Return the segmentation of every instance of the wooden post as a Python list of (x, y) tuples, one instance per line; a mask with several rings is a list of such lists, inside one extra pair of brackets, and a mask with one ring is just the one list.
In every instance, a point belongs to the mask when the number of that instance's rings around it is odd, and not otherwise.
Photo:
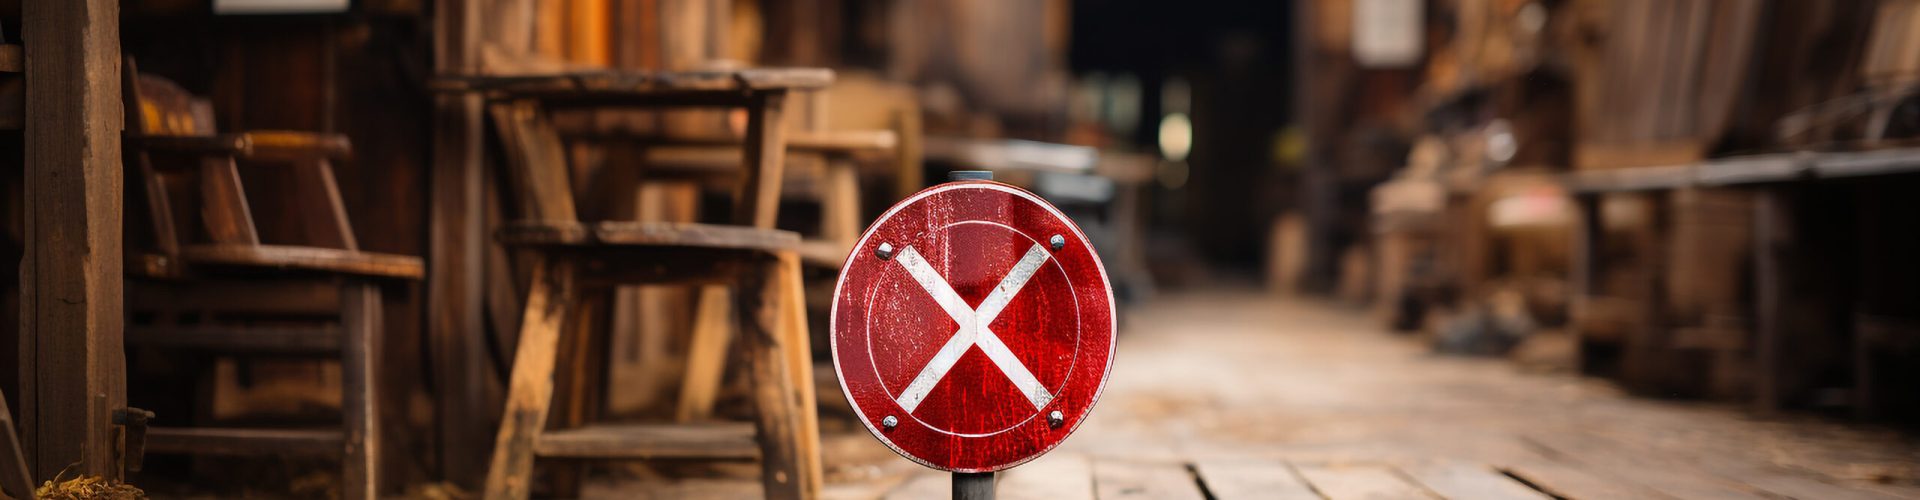
[(1782, 187), (1762, 187), (1755, 198), (1752, 236), (1754, 245), (1754, 324), (1756, 335), (1756, 361), (1755, 400), (1756, 410), (1763, 414), (1771, 414), (1781, 408), (1783, 367), (1781, 362), (1783, 358), (1782, 308), (1785, 304), (1786, 286), (1785, 273), (1786, 265), (1785, 246), (1789, 244), (1792, 233), (1792, 220), (1787, 197)]
[[(429, 339), (436, 378), (436, 410), (439, 422), (437, 439), (441, 478), (466, 488), (478, 487), (486, 471), (486, 441), (496, 406), (487, 404), (487, 376), (483, 317), (485, 245), (484, 232), (481, 95), (468, 94), (435, 96), (433, 162), (431, 168), (430, 234), (427, 285)], [(436, 6), (435, 68), (441, 73), (467, 74), (478, 70), (480, 41), (477, 35), (480, 7), (468, 2), (442, 0)]]
[[(1602, 250), (1604, 243), (1605, 232), (1600, 196), (1596, 194), (1576, 194), (1575, 198), (1580, 222), (1574, 229), (1573, 236), (1570, 283), (1571, 295), (1570, 300), (1573, 332), (1582, 352), (1587, 349), (1588, 332), (1582, 329), (1585, 318), (1589, 317), (1593, 297), (1599, 294), (1598, 281), (1602, 272)], [(1591, 374), (1595, 370), (1585, 351), (1577, 356), (1578, 369), (1583, 373)]]
[(74, 463), (72, 473), (120, 477), (111, 414), (125, 406), (125, 366), (122, 342), (122, 185), (121, 142), (122, 120), (118, 4), (115, 0), (28, 0), (22, 5), (27, 121), (25, 128), (25, 252), (21, 266), (21, 417), (35, 477), (45, 481)]

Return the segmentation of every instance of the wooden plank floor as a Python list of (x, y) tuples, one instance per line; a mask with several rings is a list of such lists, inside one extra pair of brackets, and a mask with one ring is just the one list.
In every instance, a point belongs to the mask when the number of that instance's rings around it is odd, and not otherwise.
[[(1195, 499), (1465, 498), (1692, 499), (1697, 498), (1920, 499), (1920, 438), (1913, 433), (1814, 415), (1757, 416), (1735, 406), (1630, 397), (1608, 382), (1566, 373), (1528, 373), (1507, 360), (1436, 356), (1415, 339), (1383, 331), (1364, 311), (1348, 306), (1281, 299), (1252, 290), (1169, 293), (1124, 315), (1114, 373), (1093, 417), (1058, 449), (1000, 477), (1001, 499)], [(854, 500), (946, 498), (951, 488), (947, 475), (912, 464), (876, 442), (851, 419), (828, 370), (822, 370), (822, 400), (827, 498)], [(589, 496), (604, 498), (751, 498), (758, 495), (752, 464), (741, 464), (725, 482), (657, 470), (625, 475), (643, 478), (588, 486)]]
[[(1197, 463), (1151, 462), (1086, 457), (1072, 454), (1035, 461), (1048, 464), (1031, 470), (1023, 467), (1006, 473), (998, 483), (998, 496), (1003, 499), (1108, 500), (1146, 499), (1161, 500), (1262, 500), (1437, 499), (1501, 500), (1510, 499), (1543, 500), (1554, 497), (1489, 465), (1460, 463), (1339, 463), (1291, 463), (1274, 460), (1217, 460)], [(950, 498), (950, 476), (944, 472), (922, 471), (884, 497), (891, 500)]]

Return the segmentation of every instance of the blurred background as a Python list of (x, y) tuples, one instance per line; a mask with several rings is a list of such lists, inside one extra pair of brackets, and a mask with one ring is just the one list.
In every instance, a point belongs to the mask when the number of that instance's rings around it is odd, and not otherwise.
[[(1920, 498), (1920, 207), (1920, 10), (1909, 0), (0, 0), (0, 164), (5, 164), (5, 279), (0, 381), (23, 463), (13, 469), (32, 484), (93, 476), (161, 498), (471, 498), (515, 476), (521, 496), (628, 498), (943, 498), (947, 477), (896, 456), (865, 433), (833, 377), (827, 321), (839, 266), (869, 222), (894, 203), (958, 170), (987, 170), (1054, 203), (1081, 225), (1103, 258), (1121, 308), (1118, 359), (1100, 408), (1061, 449), (1001, 477), (1002, 495), (1034, 498)], [(755, 379), (738, 285), (646, 281), (546, 295), (558, 246), (613, 243), (611, 222), (705, 224), (799, 239), (783, 251), (794, 320), (777, 328), (809, 340), (782, 377)], [(560, 445), (501, 451), (519, 411), (538, 405), (549, 434), (599, 421), (740, 431), (716, 444), (668, 435), (659, 449), (567, 455)], [(663, 275), (707, 261), (648, 255), (591, 262), (585, 275)], [(525, 359), (544, 307), (561, 312), (559, 370)], [(768, 432), (768, 383), (803, 397), (795, 435)], [(561, 395), (509, 403), (523, 377)], [(536, 464), (517, 477), (497, 464), (513, 452)], [(525, 223), (560, 221), (535, 243)]]

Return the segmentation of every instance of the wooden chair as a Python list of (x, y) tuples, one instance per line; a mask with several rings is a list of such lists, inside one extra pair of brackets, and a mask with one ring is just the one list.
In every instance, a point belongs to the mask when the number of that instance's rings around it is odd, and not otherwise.
[[(343, 136), (296, 132), (215, 133), (210, 106), (162, 78), (139, 74), (130, 59), (123, 70), (128, 115), (126, 143), (128, 206), (145, 208), (127, 211), (128, 321), (125, 336), (128, 346), (239, 355), (338, 357), (341, 363), (342, 427), (318, 430), (154, 427), (146, 431), (145, 450), (153, 453), (284, 456), (335, 456), (343, 459), (343, 489), (345, 498), (378, 497), (378, 451), (383, 437), (376, 407), (382, 318), (381, 285), (421, 279), (424, 267), (417, 257), (359, 251), (332, 173), (331, 161), (347, 157), (351, 147)], [(242, 165), (251, 172), (280, 174), (273, 195), (253, 197), (271, 206), (258, 213), (242, 180)], [(179, 422), (181, 417), (166, 415), (157, 420)], [(255, 213), (284, 214), (256, 219)]]
[[(822, 482), (810, 358), (801, 296), (796, 234), (772, 229), (787, 145), (779, 116), (787, 89), (824, 85), (831, 73), (746, 71), (690, 74), (598, 74), (533, 77), (470, 77), (458, 85), (491, 93), (490, 114), (502, 144), (515, 215), (497, 236), (504, 245), (532, 255), (534, 264), (509, 385), (508, 400), (486, 485), (485, 498), (527, 498), (531, 493), (535, 457), (585, 459), (760, 459), (767, 498), (814, 498)], [(584, 221), (577, 215), (564, 142), (544, 110), (553, 107), (635, 106), (739, 106), (748, 108), (748, 133), (742, 153), (746, 176), (732, 225), (648, 222)], [(730, 285), (737, 291), (734, 302), (757, 415), (755, 423), (590, 424), (600, 411), (607, 333), (596, 326), (612, 287), (633, 284)], [(562, 473), (553, 496), (569, 496), (578, 480), (575, 472)]]

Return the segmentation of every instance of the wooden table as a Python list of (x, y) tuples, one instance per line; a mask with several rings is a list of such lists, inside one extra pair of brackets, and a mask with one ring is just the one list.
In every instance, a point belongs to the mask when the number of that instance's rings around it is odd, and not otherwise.
[[(1782, 406), (1786, 360), (1795, 354), (1786, 348), (1782, 309), (1792, 285), (1787, 278), (1787, 254), (1791, 252), (1795, 233), (1791, 188), (1809, 182), (1920, 174), (1920, 148), (1896, 148), (1876, 150), (1828, 152), (1800, 151), (1720, 158), (1687, 164), (1574, 171), (1562, 178), (1580, 206), (1582, 221), (1575, 232), (1571, 283), (1576, 311), (1585, 307), (1598, 289), (1604, 235), (1600, 196), (1609, 193), (1652, 192), (1691, 188), (1739, 187), (1755, 190), (1752, 241), (1753, 316), (1756, 371), (1754, 406), (1761, 412), (1772, 412)], [(1661, 273), (1648, 273), (1645, 289), (1648, 296), (1641, 331), (1631, 333), (1629, 338), (1658, 339), (1667, 336), (1662, 327), (1664, 290)], [(1655, 200), (1655, 232), (1665, 233), (1663, 200)], [(1856, 370), (1866, 369), (1863, 347), (1856, 338), (1854, 349)], [(1660, 248), (1647, 248), (1652, 266), (1665, 267)], [(1855, 394), (1856, 411), (1871, 411), (1865, 394)], [(1652, 375), (1627, 373), (1628, 377)]]

